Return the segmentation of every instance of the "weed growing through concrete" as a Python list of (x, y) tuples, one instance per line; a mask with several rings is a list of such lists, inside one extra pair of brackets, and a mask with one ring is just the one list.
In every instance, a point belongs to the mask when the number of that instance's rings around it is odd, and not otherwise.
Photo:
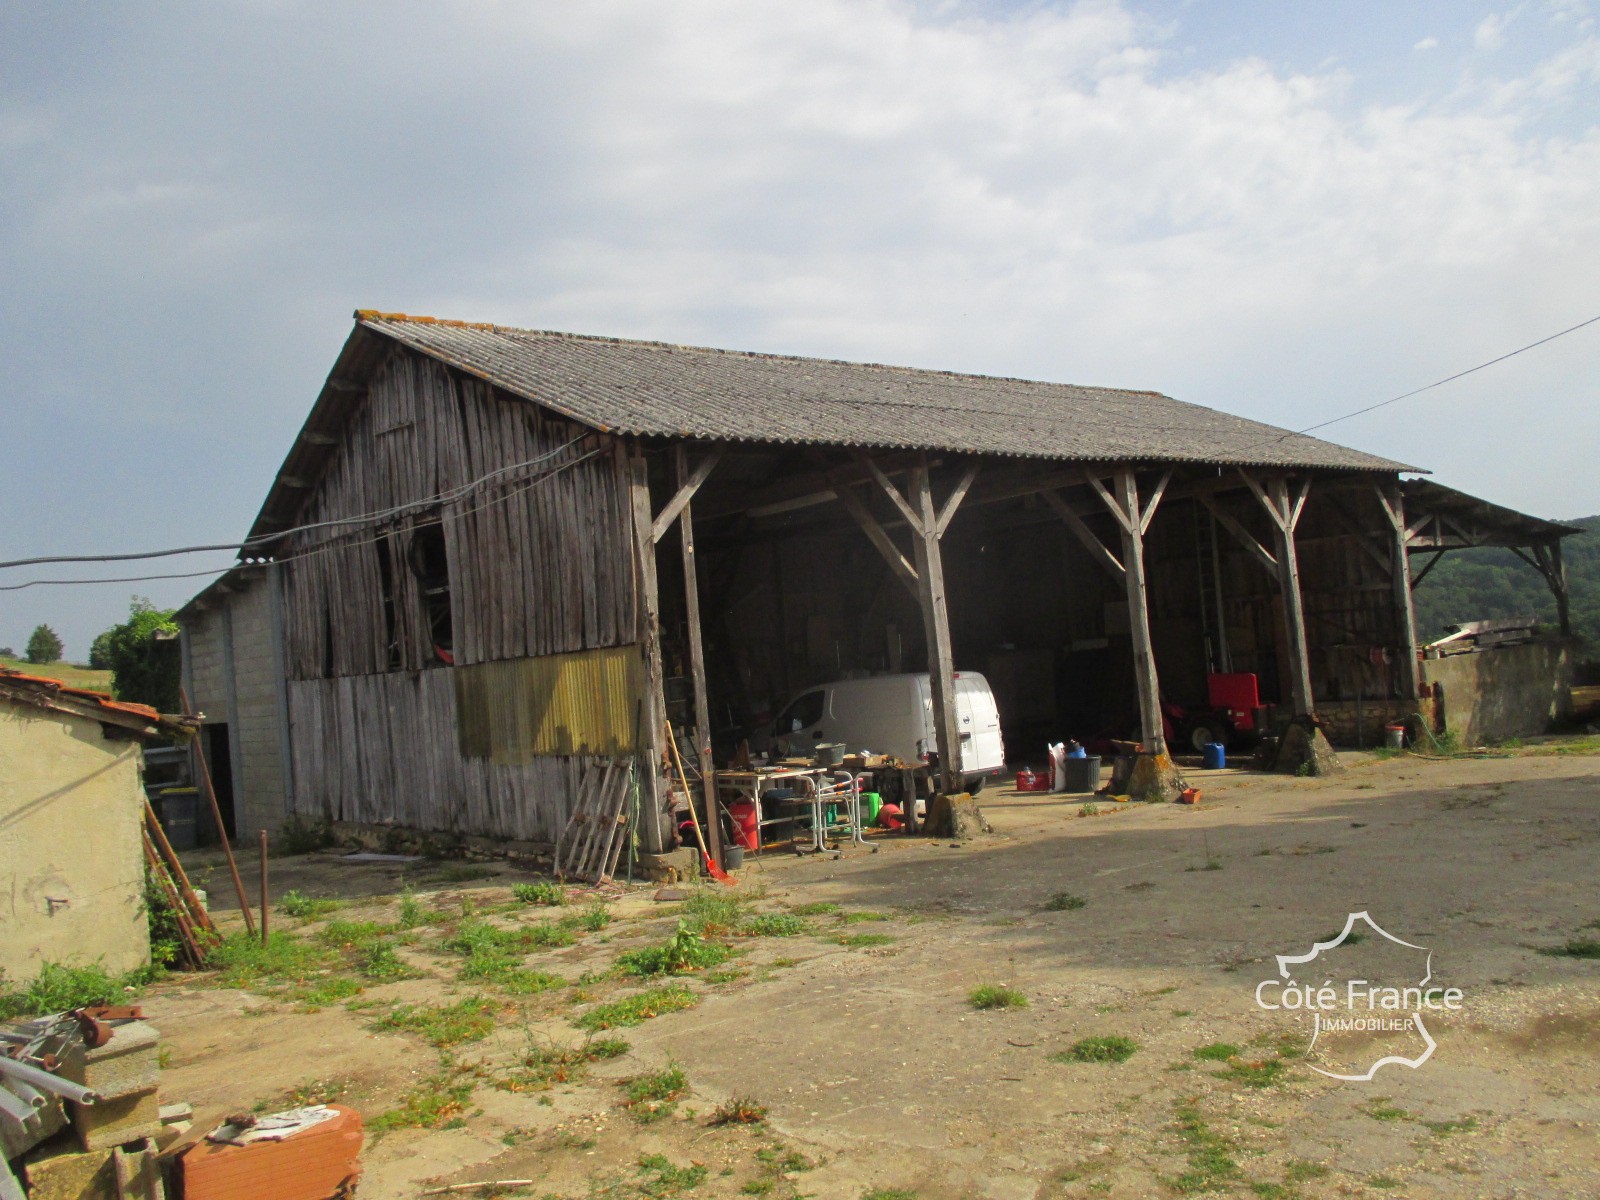
[(418, 1034), (434, 1045), (442, 1048), (482, 1040), (494, 1029), (497, 1003), (485, 997), (470, 997), (451, 1005), (399, 1005), (376, 1022), (374, 1028), (386, 1030), (398, 1030)]
[(974, 1009), (985, 1010), (1021, 1008), (1028, 1006), (1028, 1000), (1022, 993), (1008, 986), (991, 984), (983, 984), (973, 989), (967, 998), (969, 1003)]
[(1211, 1129), (1192, 1100), (1176, 1103), (1174, 1111), (1176, 1132), (1184, 1144), (1189, 1169), (1168, 1182), (1181, 1195), (1226, 1190), (1240, 1179), (1240, 1169), (1232, 1154), (1232, 1145), (1228, 1140)]
[(1218, 1042), (1197, 1048), (1192, 1053), (1194, 1058), (1204, 1061), (1221, 1061), (1225, 1062), (1237, 1057), (1240, 1053), (1240, 1048), (1234, 1044)]
[(1084, 908), (1089, 903), (1084, 897), (1068, 892), (1057, 892), (1045, 904), (1045, 910), (1054, 912), (1063, 911), (1074, 911)]
[(708, 1168), (703, 1165), (695, 1164), (685, 1167), (674, 1166), (663, 1154), (642, 1156), (638, 1161), (640, 1179), (638, 1187), (641, 1194), (651, 1200), (664, 1200), (695, 1188), (708, 1176)]
[(377, 1133), (412, 1127), (433, 1129), (449, 1127), (461, 1121), (474, 1087), (471, 1081), (447, 1070), (433, 1077), (405, 1096), (399, 1106), (372, 1119), (366, 1127)]
[(1087, 1063), (1122, 1063), (1128, 1061), (1139, 1048), (1133, 1039), (1118, 1035), (1081, 1039), (1066, 1050), (1051, 1056), (1052, 1061)]
[(884, 1188), (876, 1188), (863, 1192), (861, 1200), (918, 1200), (918, 1193), (912, 1189)]
[(837, 919), (840, 924), (847, 925), (860, 923), (887, 922), (894, 919), (892, 914), (868, 910), (858, 910), (856, 911), (843, 911), (838, 913)]
[(620, 971), (642, 977), (689, 973), (719, 965), (731, 956), (731, 950), (723, 944), (707, 940), (680, 921), (676, 933), (661, 945), (641, 948), (621, 955), (616, 964)]
[(746, 1125), (764, 1122), (768, 1114), (768, 1108), (747, 1097), (735, 1096), (715, 1109), (707, 1123), (714, 1126), (737, 1124)]
[(800, 935), (809, 932), (809, 925), (804, 919), (789, 913), (761, 913), (745, 919), (739, 926), (737, 931), (739, 935), (750, 937), (784, 937)]
[(1565, 957), (1583, 959), (1600, 959), (1600, 940), (1588, 938), (1574, 938), (1557, 947), (1539, 949), (1541, 954), (1552, 957)]
[(384, 983), (419, 977), (421, 973), (409, 967), (398, 955), (392, 946), (384, 943), (375, 943), (364, 947), (357, 952), (355, 963), (357, 971), (366, 979), (373, 982)]
[(69, 966), (47, 962), (42, 964), (38, 975), (24, 988), (0, 994), (0, 1019), (56, 1013), (84, 1006), (114, 1003), (126, 1003), (132, 993), (149, 980), (146, 972), (135, 972), (122, 976), (112, 975), (98, 962), (84, 966)]
[(551, 906), (561, 906), (569, 903), (566, 893), (560, 884), (546, 881), (535, 883), (520, 883), (513, 885), (511, 890), (514, 899), (523, 904)]
[(896, 939), (888, 934), (874, 933), (837, 934), (829, 940), (839, 945), (854, 948), (885, 946), (893, 943)]
[(834, 914), (841, 912), (841, 905), (831, 902), (811, 902), (809, 903), (790, 906), (790, 911), (801, 916), (810, 916)]
[(1364, 1113), (1376, 1121), (1385, 1122), (1392, 1122), (1411, 1119), (1412, 1114), (1406, 1110), (1392, 1105), (1388, 1103), (1389, 1097), (1372, 1097), (1363, 1108)]
[(614, 1001), (597, 1005), (577, 1018), (573, 1023), (579, 1028), (595, 1031), (638, 1025), (645, 1020), (692, 1007), (698, 1003), (698, 997), (689, 989), (681, 985), (669, 985), (649, 989), (644, 992)]
[(612, 915), (602, 902), (596, 902), (585, 907), (579, 912), (564, 916), (556, 923), (561, 927), (571, 930), (580, 930), (588, 932), (598, 932), (607, 928), (612, 923)]
[(669, 1117), (675, 1110), (677, 1102), (689, 1089), (688, 1077), (681, 1065), (670, 1061), (663, 1069), (635, 1077), (624, 1085), (627, 1098), (627, 1106), (637, 1120), (643, 1123), (649, 1123)]
[(313, 919), (330, 913), (341, 907), (340, 901), (333, 899), (307, 897), (297, 889), (291, 889), (283, 894), (277, 906), (284, 915), (294, 918)]
[(1422, 1121), (1423, 1126), (1438, 1137), (1446, 1138), (1458, 1133), (1474, 1132), (1477, 1128), (1478, 1124), (1476, 1117), (1469, 1116), (1455, 1120), (1433, 1121)]
[(265, 944), (256, 936), (241, 932), (232, 934), (214, 945), (208, 957), (209, 964), (219, 971), (214, 981), (221, 986), (257, 989), (299, 983), (331, 963), (334, 954), (326, 947), (300, 940), (281, 930), (273, 930)]
[(527, 1048), (518, 1060), (517, 1067), (506, 1075), (494, 1081), (497, 1088), (513, 1093), (534, 1090), (543, 1090), (558, 1084), (573, 1082), (584, 1077), (591, 1063), (624, 1055), (631, 1048), (625, 1040), (618, 1038), (590, 1038), (576, 1046), (560, 1046), (551, 1041), (539, 1041), (530, 1035)]

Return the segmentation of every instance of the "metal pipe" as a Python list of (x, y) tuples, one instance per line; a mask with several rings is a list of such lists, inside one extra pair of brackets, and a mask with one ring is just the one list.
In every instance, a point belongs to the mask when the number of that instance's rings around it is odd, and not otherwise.
[(80, 1085), (40, 1069), (0, 1056), (0, 1076), (17, 1079), (33, 1086), (82, 1104), (94, 1104), (99, 1098), (98, 1093)]
[(28, 1084), (18, 1080), (11, 1080), (6, 1086), (9, 1091), (18, 1098), (35, 1109), (42, 1108), (46, 1102), (45, 1096)]

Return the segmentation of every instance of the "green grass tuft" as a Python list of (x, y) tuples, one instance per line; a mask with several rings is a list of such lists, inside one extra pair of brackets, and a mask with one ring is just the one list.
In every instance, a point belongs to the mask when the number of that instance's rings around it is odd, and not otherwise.
[(291, 889), (281, 896), (277, 906), (284, 915), (294, 918), (314, 919), (341, 908), (341, 902), (335, 899), (307, 897), (297, 889)]
[(368, 1130), (381, 1133), (404, 1128), (420, 1128), (437, 1129), (462, 1117), (474, 1089), (473, 1083), (449, 1072), (434, 1077), (404, 1097), (400, 1106), (381, 1114), (367, 1123)]
[(984, 984), (975, 988), (969, 993), (968, 1002), (975, 1009), (984, 1010), (1022, 1008), (1028, 1006), (1028, 999), (1020, 992), (1007, 986), (991, 984)]
[(1046, 911), (1074, 911), (1084, 908), (1088, 902), (1085, 898), (1075, 894), (1066, 892), (1057, 892), (1044, 905)]
[(892, 944), (896, 939), (892, 936), (887, 934), (865, 932), (861, 933), (840, 934), (829, 939), (840, 946), (856, 948), (882, 946)]
[(592, 1031), (635, 1026), (648, 1019), (693, 1007), (698, 1001), (696, 994), (685, 986), (675, 984), (652, 988), (640, 993), (614, 1001), (597, 1005), (577, 1018), (574, 1023), (577, 1027)]
[(1552, 957), (1563, 957), (1592, 960), (1600, 958), (1600, 940), (1586, 938), (1570, 939), (1560, 947), (1540, 949), (1541, 954)]
[(1240, 1047), (1230, 1043), (1219, 1042), (1206, 1045), (1196, 1049), (1192, 1053), (1194, 1058), (1204, 1061), (1220, 1061), (1225, 1062), (1237, 1057), (1240, 1053)]
[(1136, 1041), (1123, 1036), (1113, 1035), (1081, 1039), (1065, 1051), (1051, 1056), (1053, 1061), (1088, 1063), (1124, 1063), (1138, 1050)]
[(703, 1165), (695, 1164), (684, 1167), (675, 1166), (664, 1155), (655, 1154), (642, 1157), (638, 1160), (639, 1173), (638, 1192), (648, 1200), (665, 1200), (696, 1188), (706, 1179), (710, 1169)]
[(149, 979), (148, 972), (138, 971), (118, 976), (107, 973), (100, 961), (83, 966), (72, 967), (50, 962), (43, 963), (37, 976), (25, 987), (15, 991), (0, 993), (0, 1019), (52, 1014), (86, 1006), (125, 1002)]
[(809, 925), (803, 918), (789, 913), (763, 913), (749, 917), (740, 924), (737, 931), (739, 935), (750, 937), (784, 937), (800, 935), (809, 931)]
[(719, 965), (731, 956), (731, 949), (719, 943), (708, 941), (681, 922), (675, 934), (663, 944), (630, 951), (620, 956), (616, 964), (622, 971), (641, 977), (649, 977), (668, 974), (683, 974)]
[(560, 906), (568, 904), (568, 898), (564, 888), (560, 884), (546, 881), (535, 883), (520, 883), (513, 885), (511, 890), (514, 899), (524, 904), (550, 906)]
[(687, 1092), (689, 1085), (687, 1075), (681, 1065), (670, 1061), (666, 1068), (635, 1077), (626, 1083), (627, 1106), (638, 1121), (648, 1123), (663, 1119), (674, 1112), (678, 1100)]
[(373, 1027), (386, 1030), (398, 1030), (418, 1034), (437, 1047), (444, 1048), (465, 1043), (480, 1041), (494, 1031), (497, 1002), (485, 997), (470, 997), (451, 1005), (399, 1005), (378, 1020)]

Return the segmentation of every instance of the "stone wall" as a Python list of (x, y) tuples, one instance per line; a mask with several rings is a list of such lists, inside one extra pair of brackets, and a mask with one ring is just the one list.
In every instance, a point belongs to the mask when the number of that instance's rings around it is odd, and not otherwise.
[(1464, 745), (1484, 744), (1547, 733), (1555, 723), (1570, 717), (1573, 668), (1573, 642), (1556, 639), (1423, 661), (1425, 679), (1440, 690), (1438, 724), (1457, 733)]
[(1333, 702), (1317, 701), (1315, 714), (1322, 722), (1327, 737), (1336, 747), (1351, 749), (1371, 749), (1384, 744), (1386, 725), (1401, 723), (1419, 713), (1432, 729), (1436, 727), (1435, 703), (1430, 697), (1407, 702), (1396, 699), (1379, 699)]

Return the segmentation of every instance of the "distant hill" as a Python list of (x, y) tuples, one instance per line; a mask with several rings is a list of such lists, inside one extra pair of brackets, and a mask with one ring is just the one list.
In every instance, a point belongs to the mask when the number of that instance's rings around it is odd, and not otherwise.
[(59, 662), (44, 664), (32, 664), (22, 659), (0, 657), (0, 666), (9, 667), (26, 673), (58, 680), (72, 687), (108, 692), (112, 691), (112, 672), (96, 670), (81, 665)]
[[(1542, 577), (1508, 550), (1484, 548), (1449, 552), (1414, 593), (1419, 641), (1425, 644), (1442, 636), (1445, 625), (1461, 621), (1533, 615), (1542, 622), (1555, 622), (1555, 602)], [(1562, 522), (1579, 526), (1590, 532), (1566, 538), (1563, 545), (1569, 583), (1573, 632), (1588, 640), (1587, 658), (1600, 657), (1600, 515)]]

